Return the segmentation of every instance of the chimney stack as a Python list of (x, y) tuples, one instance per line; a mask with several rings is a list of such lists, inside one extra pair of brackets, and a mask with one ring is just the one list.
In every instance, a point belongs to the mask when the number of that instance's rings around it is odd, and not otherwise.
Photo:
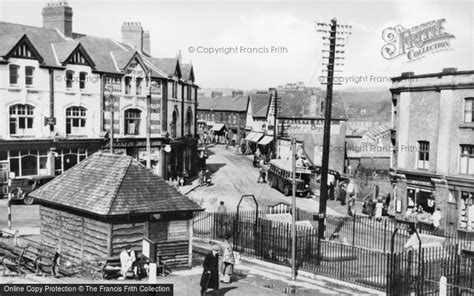
[(151, 55), (151, 44), (150, 35), (149, 31), (144, 31), (143, 34), (143, 51)]
[(233, 90), (232, 93), (232, 98), (234, 98), (238, 96), (242, 96), (244, 94), (243, 90)]
[(59, 1), (57, 2), (48, 2), (46, 7), (44, 7), (42, 12), (43, 20), (43, 27), (49, 29), (57, 29), (66, 37), (72, 38), (72, 24), (73, 10), (69, 6), (67, 1)]
[[(122, 40), (122, 42), (130, 46), (136, 50), (141, 53), (144, 48), (144, 34), (142, 26), (140, 22), (124, 22), (121, 28)], [(148, 36), (149, 38), (149, 33)]]
[(223, 92), (221, 91), (212, 91), (211, 94), (211, 98), (215, 98), (223, 95)]

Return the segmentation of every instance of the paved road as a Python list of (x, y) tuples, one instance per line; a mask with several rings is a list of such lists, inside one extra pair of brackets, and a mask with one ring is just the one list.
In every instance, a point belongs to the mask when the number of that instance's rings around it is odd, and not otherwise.
[[(188, 196), (201, 203), (202, 206), (209, 210), (216, 210), (220, 201), (224, 201), (229, 211), (235, 210), (242, 195), (247, 194), (256, 196), (259, 207), (263, 209), (270, 205), (274, 205), (280, 202), (291, 203), (291, 196), (285, 196), (277, 190), (272, 188), (266, 183), (257, 183), (258, 173), (258, 169), (253, 167), (251, 160), (248, 156), (237, 154), (233, 148), (226, 149), (221, 146), (214, 146), (209, 148), (210, 155), (207, 161), (207, 165), (212, 174), (211, 178), (213, 185), (208, 187), (200, 187), (188, 194)], [(310, 211), (319, 212), (319, 202), (311, 198), (303, 198), (297, 197), (297, 207)], [(246, 200), (242, 205), (242, 209), (247, 210), (255, 209), (255, 204)], [(335, 211), (329, 208), (326, 213), (334, 215), (340, 215)]]
[[(29, 233), (31, 232), (32, 228), (39, 228), (39, 205), (25, 205), (19, 202), (12, 204), (12, 228), (17, 229), (21, 229)], [(7, 228), (8, 224), (8, 199), (0, 199), (0, 229)], [(40, 230), (36, 229), (36, 233)]]
[[(288, 277), (242, 265), (237, 267), (233, 278), (233, 282), (229, 284), (220, 284), (220, 295), (232, 296), (245, 295), (287, 295), (292, 293), (299, 295), (345, 295), (360, 294), (364, 291), (327, 281), (313, 282), (298, 280), (294, 282), (290, 281)], [(112, 280), (90, 280), (78, 278), (58, 278), (37, 276), (29, 274), (24, 277), (12, 276), (0, 277), (0, 281), (5, 284), (108, 284), (112, 285), (117, 284), (147, 284), (148, 280), (135, 281), (129, 280), (124, 281)], [(170, 275), (165, 278), (157, 277), (156, 284), (174, 284), (174, 295), (199, 295), (199, 284), (202, 271), (202, 267), (195, 267), (190, 270), (175, 271)]]

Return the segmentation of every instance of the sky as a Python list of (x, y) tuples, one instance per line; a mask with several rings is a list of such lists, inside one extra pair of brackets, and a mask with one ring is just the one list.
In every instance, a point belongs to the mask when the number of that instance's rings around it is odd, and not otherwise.
[[(337, 80), (342, 83), (335, 88), (390, 88), (390, 77), (398, 76), (403, 72), (427, 73), (438, 72), (447, 67), (455, 67), (459, 70), (474, 70), (474, 1), (451, 0), (425, 1), (388, 0), (356, 1), (352, 0), (314, 1), (198, 1), (148, 1), (68, 0), (69, 5), (73, 8), (73, 32), (112, 38), (121, 41), (120, 27), (124, 21), (140, 21), (144, 29), (150, 31), (152, 55), (158, 57), (175, 57), (180, 49), (184, 62), (193, 62), (197, 85), (204, 88), (266, 89), (287, 83), (302, 81), (306, 86), (326, 87), (319, 82), (324, 81), (325, 58), (325, 33), (317, 32), (316, 22), (328, 22), (335, 17), (340, 24), (351, 25), (349, 38), (338, 42), (344, 42), (344, 54), (338, 54), (345, 60), (338, 60)], [(385, 59), (380, 52), (386, 43), (381, 36), (384, 29), (400, 25), (407, 29), (437, 19), (445, 19), (444, 32), (454, 35), (445, 50), (427, 54), (424, 58), (409, 62), (406, 54), (392, 59)], [(47, 1), (15, 0), (0, 0), (0, 21), (10, 22), (42, 27), (41, 12)]]

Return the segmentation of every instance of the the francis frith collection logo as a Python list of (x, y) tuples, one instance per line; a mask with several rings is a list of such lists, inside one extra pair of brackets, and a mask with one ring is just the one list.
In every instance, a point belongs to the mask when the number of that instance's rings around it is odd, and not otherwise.
[(418, 60), (425, 57), (429, 54), (445, 50), (451, 49), (450, 39), (455, 38), (453, 34), (446, 32), (444, 26), (447, 20), (443, 19), (438, 19), (415, 26), (411, 28), (407, 29), (400, 25), (386, 28), (382, 33), (382, 37), (385, 43), (381, 49), (381, 53), (384, 58), (389, 60), (405, 56), (410, 61)]

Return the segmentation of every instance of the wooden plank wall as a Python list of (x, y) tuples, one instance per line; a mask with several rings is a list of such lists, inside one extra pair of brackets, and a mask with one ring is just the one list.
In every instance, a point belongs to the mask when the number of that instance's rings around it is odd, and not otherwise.
[(132, 245), (134, 250), (142, 250), (142, 242), (145, 235), (146, 227), (146, 222), (141, 223), (115, 224), (112, 227), (112, 256), (119, 256), (121, 251), (129, 244)]
[(60, 245), (63, 258), (70, 261), (75, 264), (83, 264), (84, 258), (87, 262), (90, 258), (107, 256), (107, 234), (108, 224), (95, 220), (87, 218), (50, 208), (44, 206), (40, 206), (40, 217), (41, 223), (40, 227), (42, 243), (54, 246)]

